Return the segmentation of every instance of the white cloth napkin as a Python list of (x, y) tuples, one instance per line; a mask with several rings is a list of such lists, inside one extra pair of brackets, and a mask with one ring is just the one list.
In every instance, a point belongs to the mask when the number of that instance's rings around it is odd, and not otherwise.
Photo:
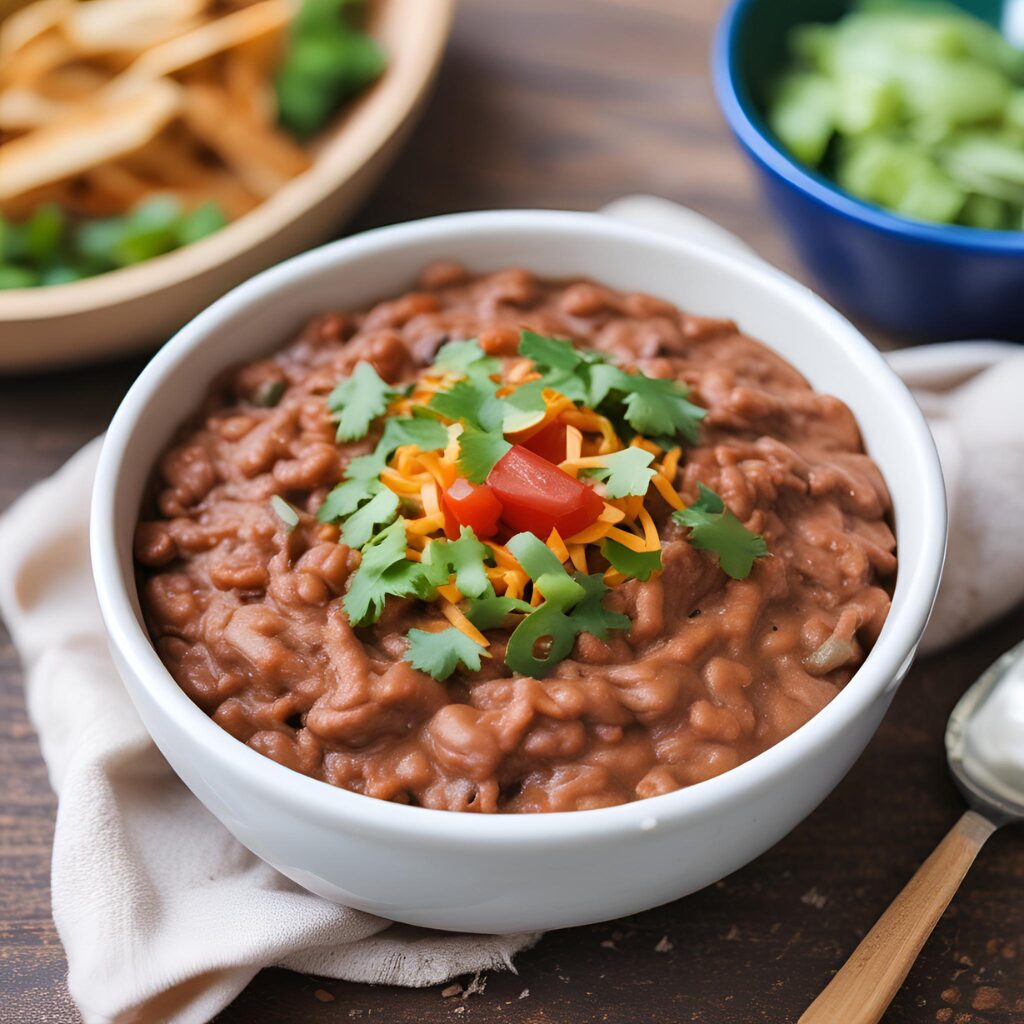
[[(237, 843), (185, 788), (152, 745), (109, 659), (88, 565), (86, 510), (99, 447), (93, 441), (55, 475), (27, 492), (0, 520), (0, 607), (24, 666), (29, 709), (59, 802), (54, 845), (52, 884), (54, 919), (68, 955), (70, 991), (87, 1022), (202, 1024), (230, 1002), (262, 967), (275, 965), (346, 980), (416, 986), (438, 984), (462, 973), (512, 968), (512, 956), (538, 939), (536, 933), (491, 938), (423, 932), (322, 901), (283, 878)], [(893, 365), (917, 390), (938, 438), (950, 489), (952, 530), (945, 583), (928, 636), (930, 649), (953, 641), (1024, 599), (1024, 351), (1012, 346), (969, 343), (916, 349), (895, 355)]]
[(262, 967), (276, 966), (350, 981), (415, 986), (436, 985), (464, 973), (512, 968), (512, 955), (532, 944), (539, 935), (464, 936), (410, 928), (324, 901), (300, 888), (243, 848), (187, 790), (156, 750), (137, 715), (109, 657), (91, 577), (87, 542), (89, 497), (99, 449), (98, 440), (81, 450), (54, 476), (30, 489), (0, 520), (0, 608), (24, 667), (29, 712), (59, 801), (52, 864), (52, 912), (69, 961), (69, 989), (87, 1024), (204, 1024), (232, 1000)]

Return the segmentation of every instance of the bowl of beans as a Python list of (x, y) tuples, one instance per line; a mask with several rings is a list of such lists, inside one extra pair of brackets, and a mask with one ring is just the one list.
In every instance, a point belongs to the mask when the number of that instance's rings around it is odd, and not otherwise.
[(920, 410), (874, 348), (843, 318), (801, 285), (754, 261), (648, 233), (595, 214), (513, 211), (456, 215), (372, 231), (295, 258), (239, 287), (199, 316), (155, 357), (126, 397), (107, 434), (94, 491), (91, 540), (97, 590), (119, 672), (156, 744), (187, 785), (242, 843), (292, 879), (323, 897), (412, 924), (486, 933), (568, 926), (632, 913), (704, 887), (766, 850), (819, 804), (863, 750), (908, 668), (936, 593), (945, 543), (945, 497), (936, 453)]
[(1024, 261), (1024, 61), (1018, 6), (999, 2), (932, 3), (927, 0), (833, 0), (813, 3), (784, 0), (735, 0), (721, 20), (712, 55), (715, 89), (726, 120), (758, 172), (761, 189), (818, 286), (838, 307), (882, 328), (914, 338), (1022, 337), (1017, 294)]

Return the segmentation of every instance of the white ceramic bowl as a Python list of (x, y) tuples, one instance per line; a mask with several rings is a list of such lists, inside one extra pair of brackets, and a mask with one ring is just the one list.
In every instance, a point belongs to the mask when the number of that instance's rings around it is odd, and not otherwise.
[[(195, 319), (158, 353), (127, 395), (107, 434), (94, 489), (91, 540), (95, 579), (114, 657), (143, 721), (171, 765), (200, 800), (243, 844), (295, 881), (326, 898), (404, 922), (445, 929), (505, 932), (576, 925), (636, 912), (690, 893), (741, 867), (783, 837), (829, 793), (868, 743), (910, 663), (932, 606), (943, 561), (946, 520), (943, 482), (930, 433), (913, 399), (873, 347), (843, 318), (804, 287), (753, 260), (659, 237), (594, 214), (519, 211), (456, 215), (378, 230), (329, 245), (269, 270), (231, 292)], [(719, 777), (677, 792), (622, 806), (571, 813), (483, 816), (400, 806), (351, 793), (295, 773), (248, 748), (212, 722), (179, 688), (155, 654), (142, 623), (133, 575), (132, 535), (145, 482), (158, 455), (219, 370), (283, 347), (307, 317), (323, 310), (358, 306), (407, 290), (421, 266), (437, 258), (454, 258), (481, 272), (519, 263), (544, 276), (587, 275), (617, 288), (648, 291), (700, 314), (730, 317), (799, 368), (817, 389), (840, 396), (855, 411), (869, 451), (885, 473), (894, 499), (900, 562), (892, 609), (879, 640), (854, 678), (817, 717), (769, 751)]]

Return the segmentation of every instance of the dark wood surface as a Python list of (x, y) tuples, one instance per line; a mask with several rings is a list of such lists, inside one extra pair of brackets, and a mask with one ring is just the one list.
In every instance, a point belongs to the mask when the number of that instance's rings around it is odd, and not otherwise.
[[(217, 1023), (365, 1021), (430, 1022), (465, 1018), (485, 1022), (781, 1024), (795, 1019), (962, 810), (945, 770), (942, 737), (946, 717), (965, 686), (1024, 631), (1020, 610), (958, 648), (916, 664), (876, 738), (850, 775), (816, 813), (761, 859), (701, 894), (623, 921), (551, 934), (518, 960), (519, 975), (491, 974), (480, 994), (443, 997), (441, 987), (415, 991), (350, 985), (275, 970), (263, 972)], [(706, 68), (710, 33), (722, 3), (706, 0), (464, 0), (438, 88), (413, 139), (354, 226), (362, 227), (461, 209), (532, 206), (592, 209), (626, 192), (653, 192), (690, 204), (745, 237), (768, 259), (799, 272), (757, 199), (749, 174), (714, 108)], [(48, 872), (55, 802), (25, 713), (20, 674), (9, 639), (0, 631), (0, 1019), (18, 1024), (78, 1021), (64, 985), (66, 965), (49, 913)], [(998, 833), (978, 861), (884, 1020), (889, 1024), (1020, 1024), (1024, 1019), (1024, 834)], [(143, 362), (138, 359), (98, 369), (0, 382), (0, 508), (101, 430)]]

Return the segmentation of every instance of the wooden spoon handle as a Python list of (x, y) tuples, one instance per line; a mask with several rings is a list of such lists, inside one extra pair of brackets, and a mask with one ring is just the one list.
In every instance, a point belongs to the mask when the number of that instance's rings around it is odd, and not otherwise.
[(925, 942), (954, 895), (981, 848), (997, 826), (975, 811), (968, 811), (961, 817), (880, 918), (829, 984), (799, 1019), (799, 1024), (877, 1024), (906, 977)]

